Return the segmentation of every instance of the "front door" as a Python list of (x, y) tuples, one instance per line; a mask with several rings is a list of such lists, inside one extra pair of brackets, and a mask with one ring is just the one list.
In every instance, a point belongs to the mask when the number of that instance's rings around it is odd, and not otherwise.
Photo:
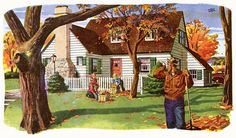
[(111, 76), (113, 76), (113, 74), (116, 74), (120, 77), (122, 73), (122, 59), (120, 58), (115, 58), (111, 59)]

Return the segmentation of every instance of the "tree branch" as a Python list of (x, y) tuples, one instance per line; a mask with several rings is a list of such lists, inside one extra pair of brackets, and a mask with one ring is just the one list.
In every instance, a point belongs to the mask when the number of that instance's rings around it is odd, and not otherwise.
[(219, 9), (221, 18), (221, 22), (223, 26), (226, 26), (224, 27), (223, 27), (225, 35), (226, 36), (228, 36), (228, 32), (229, 33), (227, 29), (228, 27), (228, 25), (225, 14), (225, 10), (223, 6), (220, 6)]
[(11, 10), (7, 12), (4, 15), (5, 19), (11, 30), (13, 34), (15, 39), (18, 46), (22, 45), (22, 44), (30, 39), (30, 38), (22, 24), (19, 19), (16, 15), (13, 10)]
[[(32, 43), (37, 43), (37, 48), (33, 48), (36, 49), (38, 50), (36, 51), (41, 51), (43, 44), (49, 34), (56, 28), (63, 25), (77, 21), (82, 21), (94, 16), (104, 11), (115, 7), (119, 5), (101, 5), (90, 9), (83, 10), (79, 12), (75, 13), (67, 14), (69, 15), (64, 15), (52, 18), (48, 18), (46, 19), (44, 24), (43, 25), (32, 38), (30, 41)], [(39, 39), (40, 38), (42, 39)], [(38, 41), (39, 40), (41, 41)]]
[(28, 6), (26, 10), (25, 19), (24, 26), (26, 31), (31, 38), (38, 30), (40, 26), (40, 18), (41, 10), (42, 6), (29, 6), (29, 8)]

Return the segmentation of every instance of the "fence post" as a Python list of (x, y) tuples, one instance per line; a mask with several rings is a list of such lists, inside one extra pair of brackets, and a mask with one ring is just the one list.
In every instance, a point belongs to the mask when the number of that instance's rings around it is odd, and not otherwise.
[(144, 77), (140, 76), (141, 78), (140, 79), (140, 83), (141, 95), (143, 94), (143, 78)]

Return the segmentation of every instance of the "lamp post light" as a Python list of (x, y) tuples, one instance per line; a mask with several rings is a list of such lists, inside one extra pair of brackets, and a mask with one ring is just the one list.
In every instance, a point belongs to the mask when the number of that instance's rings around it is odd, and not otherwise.
[(57, 57), (54, 53), (51, 57), (52, 60), (54, 65), (54, 75), (55, 73), (55, 62)]

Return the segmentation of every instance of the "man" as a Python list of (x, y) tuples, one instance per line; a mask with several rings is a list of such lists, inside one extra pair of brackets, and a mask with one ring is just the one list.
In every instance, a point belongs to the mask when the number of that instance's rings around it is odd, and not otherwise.
[(165, 65), (155, 72), (154, 76), (159, 79), (163, 78), (165, 79), (164, 88), (164, 92), (165, 100), (164, 105), (165, 109), (166, 119), (167, 128), (172, 128), (185, 129), (186, 125), (185, 124), (185, 120), (184, 101), (184, 95), (186, 88), (186, 83), (188, 87), (188, 88), (192, 87), (193, 83), (192, 77), (191, 77), (186, 69), (182, 71), (176, 68), (178, 63), (176, 59), (172, 58), (168, 60), (168, 69), (167, 71)]

